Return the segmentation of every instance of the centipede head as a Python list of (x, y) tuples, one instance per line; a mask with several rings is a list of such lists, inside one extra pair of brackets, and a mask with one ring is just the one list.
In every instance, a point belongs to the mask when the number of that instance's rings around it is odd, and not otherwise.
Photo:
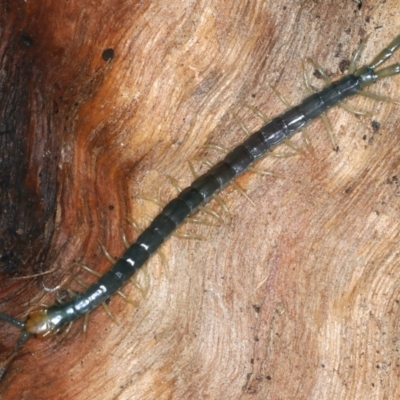
[(8, 367), (24, 343), (33, 335), (38, 338), (45, 338), (54, 335), (60, 330), (53, 325), (47, 309), (49, 308), (44, 305), (40, 305), (29, 313), (27, 320), (25, 322), (10, 316), (6, 314), (0, 313), (0, 319), (19, 328), (22, 332), (11, 354), (2, 362), (0, 362), (0, 381)]
[(45, 306), (39, 306), (29, 313), (28, 317), (24, 325), (24, 330), (30, 334), (34, 335), (38, 338), (42, 339), (56, 334), (59, 329), (52, 324), (48, 314), (48, 308)]

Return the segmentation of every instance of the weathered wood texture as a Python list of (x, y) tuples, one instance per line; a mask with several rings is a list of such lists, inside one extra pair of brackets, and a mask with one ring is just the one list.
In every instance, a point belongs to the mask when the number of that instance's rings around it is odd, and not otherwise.
[[(142, 222), (157, 211), (155, 206), (135, 199), (141, 192), (167, 199), (174, 192), (166, 177), (167, 173), (185, 185), (192, 180), (186, 161), (194, 158), (205, 144), (216, 143), (230, 148), (244, 137), (232, 113), (238, 112), (251, 130), (262, 124), (244, 105), (255, 105), (270, 118), (285, 109), (268, 85), (272, 84), (295, 104), (306, 94), (302, 81), (301, 60), (308, 55), (321, 63), (333, 79), (340, 75), (340, 67), (367, 34), (372, 34), (362, 60), (367, 61), (400, 32), (400, 7), (397, 0), (352, 2), (326, 1), (191, 1), (182, 2), (113, 0), (27, 1), (1, 1), (0, 83), (1, 247), (0, 310), (22, 318), (33, 304), (54, 302), (54, 294), (44, 290), (69, 279), (71, 273), (83, 277), (73, 261), (80, 261), (101, 272), (110, 267), (98, 246), (100, 240), (116, 258), (123, 250), (120, 228), (135, 236), (125, 220), (128, 215)], [(360, 98), (351, 102), (355, 108), (371, 110), (372, 116), (356, 117), (338, 108), (328, 112), (341, 150), (333, 152), (321, 120), (308, 129), (316, 155), (264, 160), (261, 166), (285, 177), (260, 177), (249, 172), (239, 179), (255, 206), (229, 188), (223, 194), (232, 216), (224, 226), (192, 226), (187, 229), (208, 239), (204, 241), (171, 239), (163, 249), (168, 261), (168, 275), (157, 256), (149, 263), (150, 289), (144, 300), (131, 284), (125, 291), (141, 303), (137, 309), (114, 297), (110, 304), (121, 325), (113, 325), (101, 309), (92, 314), (86, 341), (77, 322), (66, 340), (29, 341), (0, 384), (0, 399), (400, 399), (399, 379), (400, 319), (399, 219), (400, 189), (399, 107)], [(1, 324), (0, 349), (2, 361), (17, 339), (16, 329)], [(372, 90), (400, 99), (400, 77), (377, 84)], [(54, 273), (25, 281), (13, 278), (55, 269)], [(215, 151), (206, 154), (215, 161)]]

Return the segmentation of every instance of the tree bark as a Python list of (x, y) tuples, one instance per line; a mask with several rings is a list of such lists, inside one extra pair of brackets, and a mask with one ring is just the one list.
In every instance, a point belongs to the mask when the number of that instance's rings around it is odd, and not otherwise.
[[(100, 4), (86, 0), (60, 2), (2, 1), (0, 56), (0, 160), (1, 164), (0, 265), (0, 311), (22, 319), (37, 303), (51, 304), (68, 289), (84, 290), (74, 278), (91, 282), (96, 278), (80, 269), (80, 262), (101, 273), (111, 267), (98, 243), (102, 243), (116, 259), (124, 251), (121, 228), (132, 242), (137, 234), (126, 218), (130, 217), (144, 227), (160, 208), (139, 196), (148, 195), (167, 201), (177, 194), (168, 176), (176, 178), (183, 189), (194, 179), (187, 162), (192, 161), (199, 174), (207, 168), (196, 157), (200, 155), (216, 163), (223, 153), (203, 146), (214, 144), (230, 149), (245, 137), (238, 119), (252, 132), (263, 124), (257, 109), (268, 119), (286, 110), (269, 83), (294, 105), (307, 95), (302, 78), (302, 61), (309, 56), (323, 66), (332, 80), (339, 78), (360, 41), (370, 35), (359, 65), (368, 62), (399, 33), (400, 6), (396, 0), (348, 2), (205, 1), (183, 2), (111, 0)], [(214, 200), (209, 205), (223, 217), (225, 224), (202, 214), (212, 225), (189, 223), (179, 230), (207, 240), (171, 238), (162, 248), (167, 264), (155, 255), (148, 264), (149, 287), (146, 295), (129, 283), (123, 291), (140, 304), (136, 308), (114, 295), (109, 305), (119, 324), (114, 324), (101, 308), (91, 314), (86, 337), (79, 320), (65, 339), (29, 340), (0, 382), (0, 399), (383, 399), (400, 397), (399, 324), (400, 319), (399, 222), (399, 106), (358, 96), (348, 104), (371, 114), (359, 117), (337, 107), (328, 112), (338, 149), (334, 151), (321, 119), (307, 127), (313, 150), (307, 149), (300, 133), (292, 140), (304, 150), (291, 158), (267, 158), (256, 166), (276, 175), (264, 177), (248, 172), (237, 180), (254, 205), (231, 186), (220, 195), (230, 210), (227, 215)], [(1, 324), (0, 362), (11, 352), (19, 334), (15, 328)], [(400, 76), (380, 82), (370, 90), (399, 100)], [(304, 63), (315, 88), (325, 85), (309, 62)], [(286, 144), (273, 153), (294, 152)], [(137, 279), (145, 287), (146, 273), (140, 272)]]

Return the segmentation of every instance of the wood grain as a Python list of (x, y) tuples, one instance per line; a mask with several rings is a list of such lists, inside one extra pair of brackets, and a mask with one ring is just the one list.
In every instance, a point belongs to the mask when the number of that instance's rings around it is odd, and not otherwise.
[[(55, 294), (45, 290), (70, 281), (71, 274), (86, 277), (74, 263), (81, 262), (101, 272), (110, 267), (99, 247), (100, 240), (116, 258), (122, 253), (121, 227), (131, 240), (136, 236), (126, 220), (127, 215), (143, 223), (158, 210), (150, 203), (136, 199), (142, 193), (169, 199), (175, 191), (166, 176), (173, 176), (185, 187), (192, 178), (186, 162), (201, 153), (216, 161), (217, 154), (201, 147), (212, 142), (229, 148), (245, 137), (233, 115), (237, 113), (251, 130), (263, 124), (245, 105), (255, 106), (271, 118), (285, 109), (268, 85), (272, 84), (294, 104), (306, 95), (302, 80), (301, 61), (308, 56), (320, 62), (334, 80), (362, 38), (371, 33), (362, 61), (367, 62), (400, 32), (400, 7), (396, 0), (352, 2), (195, 1), (184, 2), (109, 0), (100, 3), (86, 0), (28, 2), (20, 1), (1, 3), (0, 154), (1, 164), (0, 310), (22, 318), (34, 304), (54, 302)], [(208, 239), (200, 241), (171, 238), (162, 250), (168, 261), (167, 270), (156, 256), (149, 264), (150, 288), (144, 300), (132, 284), (124, 290), (141, 303), (135, 308), (116, 297), (109, 303), (120, 324), (113, 324), (101, 309), (92, 314), (86, 339), (78, 322), (65, 340), (29, 341), (0, 384), (0, 399), (8, 399), (383, 399), (399, 397), (400, 274), (399, 269), (399, 116), (398, 106), (358, 98), (350, 102), (355, 108), (369, 110), (371, 115), (359, 118), (338, 108), (328, 112), (340, 150), (334, 153), (321, 120), (308, 127), (315, 154), (281, 159), (267, 158), (260, 167), (281, 174), (283, 178), (245, 174), (238, 181), (255, 203), (254, 207), (230, 187), (222, 195), (231, 210), (225, 226), (188, 225), (187, 230)], [(4, 360), (19, 335), (14, 328), (1, 325), (0, 352)], [(371, 90), (400, 99), (400, 77), (381, 82)], [(55, 270), (50, 274), (26, 280), (14, 278)], [(321, 87), (322, 81), (314, 78), (313, 85)]]

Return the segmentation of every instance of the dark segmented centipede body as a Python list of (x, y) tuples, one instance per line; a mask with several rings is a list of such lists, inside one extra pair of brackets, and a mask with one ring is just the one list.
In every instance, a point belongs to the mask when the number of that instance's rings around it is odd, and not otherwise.
[(67, 324), (84, 315), (111, 297), (117, 291), (136, 273), (171, 234), (192, 214), (246, 170), (256, 161), (265, 155), (278, 144), (289, 138), (302, 127), (345, 99), (358, 93), (364, 88), (383, 78), (400, 73), (400, 64), (396, 64), (380, 70), (376, 70), (400, 45), (400, 34), (368, 65), (350, 73), (321, 91), (308, 97), (297, 106), (273, 119), (235, 148), (222, 160), (197, 179), (174, 199), (169, 202), (137, 239), (107, 273), (83, 292), (65, 303), (37, 309), (30, 314), (26, 322), (15, 319), (5, 314), (0, 313), (0, 319), (15, 325), (24, 331), (13, 352), (0, 369), (0, 378), (4, 374), (9, 363), (18, 350), (31, 335), (46, 337), (58, 331)]

